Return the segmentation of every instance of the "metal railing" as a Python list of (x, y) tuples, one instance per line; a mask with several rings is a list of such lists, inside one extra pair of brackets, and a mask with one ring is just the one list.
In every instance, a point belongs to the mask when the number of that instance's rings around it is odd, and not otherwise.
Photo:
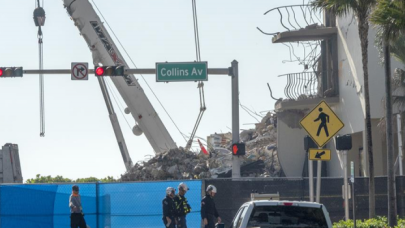
[(297, 100), (308, 99), (318, 97), (318, 78), (316, 72), (303, 72), (299, 73), (291, 73), (278, 76), (287, 78), (287, 84), (285, 88), (284, 87), (284, 92), (285, 96), (289, 99)]
[[(320, 27), (323, 27), (323, 14), (319, 11), (315, 11), (313, 8), (306, 4), (301, 5), (293, 5), (277, 7), (267, 11), (263, 14), (266, 15), (272, 13), (278, 12), (280, 20), (279, 20), (283, 30), (290, 31), (294, 31), (302, 29), (312, 29)], [(320, 55), (320, 40), (316, 40), (312, 41), (305, 41), (280, 43), (283, 45), (287, 46), (289, 50), (289, 59), (283, 60), (282, 63), (293, 62), (298, 62), (298, 64), (305, 66), (308, 68), (312, 68), (315, 64)], [(259, 31), (266, 35), (276, 35), (280, 32), (265, 32), (257, 27)]]
[[(323, 23), (323, 17), (321, 11), (315, 11), (313, 8), (306, 4), (301, 5), (293, 5), (277, 7), (269, 10), (264, 13), (264, 16), (271, 12), (278, 12), (280, 17), (280, 23), (287, 31), (303, 29), (304, 28), (308, 28), (308, 26), (313, 26), (319, 23), (320, 27)], [(262, 31), (259, 27), (258, 30), (267, 35), (275, 35), (279, 33), (277, 32), (270, 33)]]

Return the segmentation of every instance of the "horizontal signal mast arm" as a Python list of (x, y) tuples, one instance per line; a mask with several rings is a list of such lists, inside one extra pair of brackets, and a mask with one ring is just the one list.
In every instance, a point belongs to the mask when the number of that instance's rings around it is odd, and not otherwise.
[[(49, 69), (37, 70), (33, 69), (31, 70), (23, 70), (23, 74), (71, 74), (71, 69)], [(137, 68), (139, 69), (126, 69), (124, 70), (125, 74), (156, 74), (156, 69), (144, 68), (146, 69), (141, 69)], [(226, 68), (209, 68), (208, 70), (208, 74), (211, 75), (230, 75), (230, 69)], [(94, 74), (94, 69), (89, 69), (89, 74)]]

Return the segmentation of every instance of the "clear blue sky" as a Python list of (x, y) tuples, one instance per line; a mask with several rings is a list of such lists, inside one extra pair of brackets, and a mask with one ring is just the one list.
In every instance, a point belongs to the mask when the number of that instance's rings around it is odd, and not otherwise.
[[(100, 178), (110, 175), (116, 178), (126, 171), (118, 148), (98, 82), (91, 74), (88, 81), (71, 81), (70, 75), (45, 75), (46, 134), (44, 138), (39, 137), (39, 80), (37, 75), (24, 75), (24, 78), (0, 79), (0, 144), (14, 143), (19, 145), (22, 170), (24, 181), (38, 174), (74, 178), (94, 176)], [(277, 75), (302, 71), (303, 67), (295, 63), (281, 63), (289, 57), (288, 48), (280, 44), (271, 44), (271, 36), (265, 36), (257, 30), (257, 26), (268, 32), (282, 31), (277, 13), (264, 16), (264, 12), (279, 5), (302, 4), (302, 0), (257, 0), (253, 1), (239, 0), (197, 0), (201, 53), (202, 60), (208, 62), (210, 68), (226, 68), (235, 59), (239, 62), (240, 82), (240, 100), (242, 104), (257, 112), (274, 109), (274, 102), (270, 97), (266, 83), (270, 82), (276, 97), (284, 97), (283, 92), (286, 81)], [(150, 1), (94, 0), (128, 52), (139, 68), (153, 68), (156, 62), (195, 61), (195, 54), (191, 0), (156, 0)], [(0, 19), (2, 31), (1, 38), (0, 66), (22, 66), (26, 69), (38, 69), (38, 54), (37, 31), (32, 18), (35, 0), (0, 1)], [(92, 57), (86, 43), (64, 9), (62, 1), (45, 0), (46, 21), (44, 29), (44, 69), (69, 69), (71, 62), (88, 62), (92, 66)], [(189, 134), (192, 130), (199, 111), (199, 97), (196, 83), (156, 83), (153, 74), (144, 76), (183, 133)], [(210, 76), (205, 85), (205, 93), (207, 109), (197, 132), (197, 136), (204, 137), (215, 132), (229, 132), (231, 125), (231, 79), (227, 76)], [(126, 122), (120, 111), (121, 107), (114, 103), (132, 160), (136, 162), (154, 153), (145, 136), (137, 137), (131, 131), (134, 121), (129, 114), (125, 116), (130, 126)], [(147, 95), (179, 147), (187, 144), (141, 78), (137, 76)], [(254, 128), (255, 119), (240, 108), (240, 125), (242, 129)]]

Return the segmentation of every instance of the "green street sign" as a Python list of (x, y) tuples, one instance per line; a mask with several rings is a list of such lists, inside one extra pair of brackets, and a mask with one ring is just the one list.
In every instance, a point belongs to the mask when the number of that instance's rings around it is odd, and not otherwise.
[(174, 63), (156, 63), (156, 82), (168, 82), (191, 81), (208, 81), (207, 62), (178, 62)]

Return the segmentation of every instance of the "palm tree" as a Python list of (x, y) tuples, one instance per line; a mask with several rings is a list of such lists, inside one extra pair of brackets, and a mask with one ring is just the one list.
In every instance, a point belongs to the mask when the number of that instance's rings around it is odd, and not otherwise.
[(368, 70), (368, 38), (369, 24), (368, 20), (372, 8), (376, 3), (377, 0), (313, 0), (311, 3), (312, 7), (327, 11), (337, 16), (345, 16), (352, 12), (354, 13), (358, 22), (358, 29), (361, 46), (364, 82), (365, 102), (365, 120), (366, 132), (367, 148), (369, 160), (369, 217), (371, 218), (375, 217), (375, 195), (374, 172), (373, 147), (372, 140), (371, 120), (370, 113), (369, 83)]
[(386, 126), (387, 150), (388, 186), (388, 220), (389, 226), (395, 226), (397, 223), (397, 218), (395, 188), (394, 161), (393, 139), (392, 134), (392, 108), (391, 77), (390, 42), (398, 40), (398, 36), (400, 33), (405, 31), (405, 0), (379, 0), (376, 8), (372, 15), (371, 20), (374, 24), (378, 26), (383, 35), (384, 51), (385, 81), (386, 95)]

